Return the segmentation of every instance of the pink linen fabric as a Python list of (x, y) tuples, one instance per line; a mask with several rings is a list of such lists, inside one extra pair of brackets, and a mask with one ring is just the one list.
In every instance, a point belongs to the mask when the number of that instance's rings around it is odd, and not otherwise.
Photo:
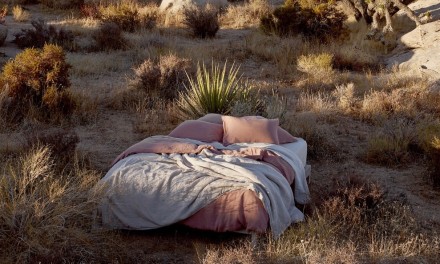
[(220, 114), (213, 113), (209, 113), (204, 116), (199, 118), (198, 120), (222, 125), (223, 123), (222, 119), (222, 115)]
[(235, 143), (253, 143), (257, 142), (262, 143), (266, 143), (279, 144), (277, 129), (278, 128), (279, 120), (277, 119), (253, 119), (241, 118), (229, 116), (222, 116), (223, 124), (223, 145), (229, 145)]
[(223, 138), (223, 126), (219, 124), (212, 123), (198, 120), (186, 120), (174, 129), (168, 136), (179, 138), (187, 138), (201, 141), (206, 142), (222, 142)]
[[(297, 141), (297, 139), (288, 132), (282, 128), (278, 126), (277, 130), (279, 142), (279, 144), (283, 144), (290, 143)], [(251, 119), (265, 119), (264, 117), (260, 116), (246, 116), (242, 118)]]

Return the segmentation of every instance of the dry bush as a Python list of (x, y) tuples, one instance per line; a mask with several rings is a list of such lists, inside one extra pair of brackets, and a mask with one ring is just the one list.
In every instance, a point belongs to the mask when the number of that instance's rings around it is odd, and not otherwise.
[(93, 51), (106, 51), (123, 49), (127, 47), (127, 42), (120, 27), (116, 23), (110, 22), (106, 22), (101, 25), (99, 29), (96, 30), (93, 34), (93, 38), (96, 44), (92, 47), (89, 48)]
[(309, 112), (303, 112), (285, 121), (285, 129), (295, 136), (300, 137), (307, 141), (308, 152), (308, 156), (311, 160), (332, 159), (338, 160), (340, 157), (340, 151), (338, 151), (333, 139), (333, 135), (330, 133), (331, 129), (326, 129), (318, 125), (317, 117), (316, 114)]
[(335, 104), (330, 95), (326, 93), (322, 92), (315, 93), (308, 92), (302, 93), (298, 99), (297, 106), (297, 111), (310, 111), (316, 113), (325, 115), (329, 115), (334, 114), (336, 109)]
[(425, 154), (427, 160), (428, 166), (427, 170), (430, 176), (432, 182), (435, 187), (440, 187), (440, 120), (426, 119), (428, 120), (422, 120), (418, 125), (417, 134), (418, 140), (418, 144)]
[(172, 103), (159, 99), (153, 99), (142, 97), (144, 98), (138, 98), (137, 102), (130, 106), (129, 107), (134, 110), (137, 116), (137, 119), (133, 126), (134, 131), (141, 134), (146, 137), (156, 135), (166, 135), (175, 127), (178, 122), (175, 107)]
[(182, 23), (189, 28), (192, 32), (193, 36), (199, 38), (213, 38), (216, 34), (220, 27), (219, 23), (218, 10), (208, 5), (204, 7), (191, 6), (184, 9), (183, 14), (184, 18)]
[(286, 0), (284, 5), (275, 9), (271, 15), (261, 17), (260, 29), (267, 34), (275, 34), (280, 36), (284, 36), (300, 34), (307, 38), (316, 39), (324, 42), (329, 40), (338, 38), (345, 33), (345, 28), (343, 23), (347, 17), (340, 11), (339, 12), (333, 2), (319, 1), (302, 1)]
[(101, 14), (99, 9), (99, 5), (98, 4), (90, 3), (81, 6), (80, 11), (83, 17), (84, 16), (86, 18), (95, 19), (99, 19), (101, 18)]
[(354, 84), (352, 83), (347, 83), (349, 84), (341, 85), (336, 85), (336, 88), (332, 93), (336, 100), (336, 104), (339, 109), (342, 113), (348, 113), (352, 112), (355, 107), (356, 101), (356, 99), (354, 93)]
[(81, 168), (78, 162), (71, 171), (65, 171), (61, 174), (54, 171), (55, 162), (48, 147), (39, 147), (31, 150), (19, 158), (9, 160), (0, 172), (0, 224), (2, 232), (0, 232), (0, 256), (5, 263), (69, 262), (111, 262), (115, 260), (120, 249), (113, 241), (116, 238), (114, 234), (97, 229), (92, 228), (95, 220), (93, 213), (100, 199), (101, 190), (94, 188), (100, 176), (97, 172)]
[(200, 262), (206, 264), (215, 264), (213, 263), (222, 264), (238, 263), (243, 264), (250, 264), (257, 263), (258, 259), (253, 252), (254, 251), (250, 243), (241, 243), (241, 244), (228, 247), (217, 248), (217, 247), (208, 248), (205, 254), (201, 260), (200, 258)]
[(158, 16), (158, 8), (156, 4), (151, 4), (141, 7), (137, 2), (133, 1), (120, 1), (116, 3), (112, 3), (108, 5), (99, 5), (99, 14), (98, 18), (105, 22), (111, 22), (117, 24), (121, 29), (125, 31), (132, 32), (139, 29), (151, 29), (155, 27)]
[(41, 3), (44, 4), (49, 7), (56, 9), (69, 9), (74, 8), (78, 9), (82, 7), (80, 6), (83, 6), (85, 1), (83, 0), (40, 0)]
[(145, 91), (149, 97), (157, 97), (169, 100), (176, 98), (179, 92), (183, 91), (185, 82), (187, 84), (187, 76), (185, 72), (192, 73), (191, 66), (192, 68), (191, 61), (188, 59), (180, 58), (173, 54), (168, 54), (170, 55), (160, 57), (156, 62), (150, 59), (146, 60), (139, 66), (133, 69), (135, 74), (135, 78), (132, 82), (134, 86)]
[(307, 73), (314, 78), (319, 79), (326, 78), (326, 79), (330, 78), (333, 74), (333, 55), (328, 53), (322, 53), (318, 54), (314, 54), (304, 55), (299, 56), (297, 61), (298, 69), (303, 72)]
[(8, 7), (9, 6), (5, 5), (1, 7), (0, 10), (0, 24), (4, 24), (5, 22), (5, 18), (8, 12)]
[(414, 117), (416, 113), (416, 106), (414, 100), (409, 100), (411, 94), (403, 89), (398, 89), (390, 92), (378, 91), (372, 91), (364, 96), (361, 107), (359, 110), (359, 114), (361, 119), (378, 123), (384, 122), (386, 120), (391, 116), (396, 115), (408, 117)]
[(57, 29), (51, 25), (48, 26), (42, 19), (31, 21), (33, 29), (22, 29), (21, 32), (14, 34), (15, 39), (13, 41), (19, 47), (22, 49), (31, 47), (34, 48), (42, 48), (46, 44), (55, 44), (61, 46), (65, 49), (71, 51), (75, 51), (74, 35), (72, 31), (61, 29)]
[(272, 11), (272, 8), (270, 4), (267, 0), (252, 0), (246, 2), (234, 4), (230, 4), (227, 9), (225, 13), (221, 15), (220, 19), (222, 27), (227, 27), (236, 29), (239, 28), (246, 28), (253, 27), (257, 26), (260, 20), (260, 17), (269, 15)]
[(417, 144), (417, 134), (413, 123), (404, 119), (389, 119), (384, 125), (380, 131), (370, 137), (367, 148), (365, 153), (364, 160), (369, 163), (379, 164), (389, 166), (404, 166), (408, 163), (413, 160), (413, 156), (411, 152), (411, 146)]
[(277, 36), (270, 36), (264, 35), (258, 32), (254, 32), (246, 36), (245, 48), (247, 52), (261, 60), (274, 63), (276, 67), (274, 70), (275, 74), (283, 76), (293, 76), (297, 70), (297, 59), (306, 49), (307, 44), (302, 39), (297, 37), (281, 38)]
[(4, 67), (0, 79), (0, 91), (7, 90), (10, 102), (13, 107), (20, 110), (22, 114), (21, 118), (31, 114), (31, 110), (35, 110), (39, 119), (55, 121), (60, 121), (70, 117), (75, 107), (75, 102), (69, 90), (70, 83), (68, 70), (70, 66), (65, 60), (65, 55), (62, 48), (54, 45), (46, 45), (41, 49), (27, 49), (17, 55), (14, 60), (9, 61)]
[(265, 262), (276, 263), (371, 263), (383, 260), (394, 262), (398, 260), (402, 261), (416, 257), (418, 261), (430, 262), (436, 259), (440, 246), (439, 239), (436, 234), (424, 235), (420, 230), (408, 206), (399, 202), (386, 199), (384, 190), (377, 184), (363, 181), (359, 176), (339, 180), (335, 179), (327, 192), (321, 192), (318, 203), (314, 209), (313, 213), (302, 223), (295, 225), (284, 233), (279, 240), (268, 239), (265, 250), (261, 253), (265, 255)]
[(29, 20), (30, 18), (30, 13), (22, 8), (21, 6), (17, 5), (13, 7), (12, 12), (14, 20), (20, 22), (25, 22)]
[(39, 130), (33, 131), (26, 135), (26, 142), (25, 144), (28, 149), (36, 148), (39, 146), (46, 146), (50, 148), (51, 159), (57, 160), (56, 167), (61, 171), (68, 165), (72, 166), (74, 162), (74, 155), (71, 153), (75, 153), (79, 138), (75, 131), (61, 128), (55, 128), (49, 130), (43, 131)]

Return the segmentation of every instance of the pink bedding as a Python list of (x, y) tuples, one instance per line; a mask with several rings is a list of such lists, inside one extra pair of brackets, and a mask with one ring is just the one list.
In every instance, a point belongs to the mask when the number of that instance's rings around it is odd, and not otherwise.
[[(261, 201), (253, 191), (241, 189), (223, 194), (213, 202), (190, 217), (180, 222), (180, 224), (193, 228), (220, 232), (233, 231), (242, 231), (262, 233), (266, 231), (269, 227), (269, 217)], [(113, 162), (112, 165), (124, 158), (132, 154), (143, 153), (165, 153), (196, 154), (207, 148), (219, 155), (228, 155), (244, 157), (265, 162), (272, 166), (281, 172), (290, 184), (294, 182), (295, 173), (291, 166), (279, 156), (270, 151), (257, 148), (245, 148), (238, 150), (219, 150), (214, 148), (210, 145), (200, 145), (189, 143), (177, 138), (169, 137), (165, 140), (162, 138), (158, 139), (152, 138), (148, 138), (132, 146), (119, 155)]]

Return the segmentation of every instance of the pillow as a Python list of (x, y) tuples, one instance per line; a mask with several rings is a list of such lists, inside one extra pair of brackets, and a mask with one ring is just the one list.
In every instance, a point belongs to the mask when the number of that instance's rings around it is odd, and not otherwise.
[(223, 139), (223, 126), (221, 125), (198, 120), (186, 120), (174, 129), (168, 136), (179, 138), (187, 138), (207, 142), (212, 142), (216, 141), (221, 143)]
[[(279, 142), (279, 144), (283, 144), (295, 142), (298, 140), (287, 131), (280, 127), (278, 127), (277, 130)], [(264, 117), (260, 116), (246, 116), (242, 118), (251, 119), (265, 119)]]
[(198, 120), (222, 125), (223, 123), (222, 119), (222, 115), (221, 114), (209, 113), (204, 116), (198, 119)]
[(224, 133), (223, 134), (223, 144), (227, 145), (235, 143), (256, 143), (254, 142), (266, 143), (279, 144), (279, 141), (277, 131), (279, 120), (277, 119), (254, 119), (241, 118), (229, 116), (222, 116)]

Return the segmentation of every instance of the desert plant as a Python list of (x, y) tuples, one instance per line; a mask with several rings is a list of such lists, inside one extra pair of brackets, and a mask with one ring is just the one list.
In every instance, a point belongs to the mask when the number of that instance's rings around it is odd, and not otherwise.
[(235, 28), (246, 28), (258, 25), (260, 17), (269, 15), (272, 11), (272, 8), (270, 4), (267, 0), (253, 0), (233, 5), (229, 5), (225, 13), (221, 15), (221, 25), (230, 27)]
[(209, 71), (204, 64), (197, 66), (197, 72), (195, 80), (188, 76), (189, 84), (185, 92), (180, 92), (177, 106), (182, 117), (191, 118), (195, 118), (200, 117), (208, 113), (215, 113), (228, 114), (236, 102), (248, 97), (252, 88), (248, 82), (244, 80), (238, 75), (239, 67), (233, 64), (228, 71), (226, 61), (223, 68), (213, 63)]
[(0, 9), (0, 24), (4, 24), (5, 22), (5, 18), (8, 12), (8, 7), (6, 4), (4, 7), (3, 5)]
[(101, 6), (100, 9), (101, 19), (105, 22), (112, 22), (118, 25), (122, 30), (130, 32), (134, 32), (138, 27), (139, 29), (140, 23), (138, 9), (137, 5), (133, 2), (127, 1), (122, 1), (116, 4), (111, 4), (107, 6)]
[[(11, 263), (20, 262), (38, 262), (43, 260), (50, 262), (67, 261), (71, 262), (80, 261), (92, 262), (97, 259), (107, 257), (110, 263), (115, 256), (114, 250), (110, 255), (102, 254), (102, 246), (111, 252), (111, 239), (116, 236), (102, 230), (93, 230), (94, 218), (93, 213), (101, 197), (99, 189), (94, 187), (100, 177), (99, 173), (81, 168), (78, 161), (72, 170), (61, 173), (53, 170), (56, 162), (49, 147), (39, 146), (32, 149), (17, 158), (9, 159), (0, 171), (0, 224), (2, 232), (0, 232), (0, 256), (3, 261)], [(95, 245), (93, 249), (90, 245)]]
[(318, 0), (314, 1), (313, 5), (305, 1), (287, 0), (284, 5), (274, 10), (274, 11), (271, 15), (261, 17), (260, 29), (267, 34), (275, 34), (280, 36), (284, 36), (300, 34), (307, 38), (317, 39), (321, 41), (327, 41), (330, 39), (339, 37), (346, 32), (343, 23), (346, 18), (344, 14), (336, 9), (335, 5), (331, 1), (327, 2)]
[(115, 23), (111, 22), (106, 22), (101, 25), (99, 29), (94, 32), (93, 38), (97, 44), (90, 49), (97, 51), (105, 51), (123, 49), (127, 46), (127, 42), (123, 35), (121, 28)]
[(391, 166), (404, 166), (412, 160), (411, 146), (416, 144), (417, 136), (412, 122), (407, 120), (398, 118), (399, 119), (391, 119), (384, 124), (382, 130), (370, 137), (364, 158), (366, 162), (376, 164)]
[(219, 25), (218, 12), (215, 8), (208, 6), (203, 7), (199, 7), (191, 6), (193, 7), (188, 7), (184, 9), (183, 14), (184, 15), (183, 24), (187, 26), (192, 32), (193, 36), (200, 38), (211, 38), (215, 36), (220, 27)]
[(99, 6), (100, 5), (91, 3), (92, 4), (85, 4), (81, 6), (80, 11), (83, 16), (87, 18), (97, 19), (101, 18), (101, 14), (100, 11)]
[(17, 108), (22, 110), (23, 114), (32, 107), (39, 109), (39, 113), (45, 117), (50, 117), (69, 116), (75, 107), (75, 103), (68, 89), (70, 85), (69, 74), (68, 72), (70, 65), (66, 63), (63, 48), (53, 45), (46, 45), (41, 49), (29, 48), (18, 54), (15, 58), (6, 64), (0, 77), (2, 85), (0, 91), (7, 90), (8, 94), (12, 101), (11, 104)]
[(322, 53), (318, 54), (301, 55), (297, 60), (298, 70), (311, 74), (317, 78), (321, 78), (325, 76), (331, 75), (333, 72), (333, 55), (328, 53)]
[(75, 8), (79, 8), (83, 5), (85, 1), (83, 0), (40, 0), (41, 3), (44, 4), (49, 7), (57, 9), (64, 9)]
[(170, 100), (176, 98), (179, 92), (183, 90), (187, 78), (185, 72), (191, 72), (191, 62), (187, 59), (180, 58), (173, 54), (170, 54), (165, 56), (161, 56), (158, 62), (154, 62), (153, 60), (149, 59), (145, 61), (138, 67), (134, 68), (135, 78), (133, 81), (134, 86), (143, 90), (151, 97), (159, 97), (166, 100)]
[(15, 21), (22, 22), (28, 21), (30, 17), (30, 13), (22, 8), (21, 6), (17, 5), (15, 6), (14, 6), (12, 10), (13, 16)]
[(72, 51), (75, 49), (74, 42), (74, 35), (72, 31), (61, 29), (57, 29), (51, 25), (48, 26), (43, 20), (39, 19), (31, 22), (33, 29), (22, 29), (21, 32), (14, 34), (15, 38), (13, 42), (17, 44), (20, 48), (42, 48), (46, 44), (55, 44), (63, 47), (64, 49)]

